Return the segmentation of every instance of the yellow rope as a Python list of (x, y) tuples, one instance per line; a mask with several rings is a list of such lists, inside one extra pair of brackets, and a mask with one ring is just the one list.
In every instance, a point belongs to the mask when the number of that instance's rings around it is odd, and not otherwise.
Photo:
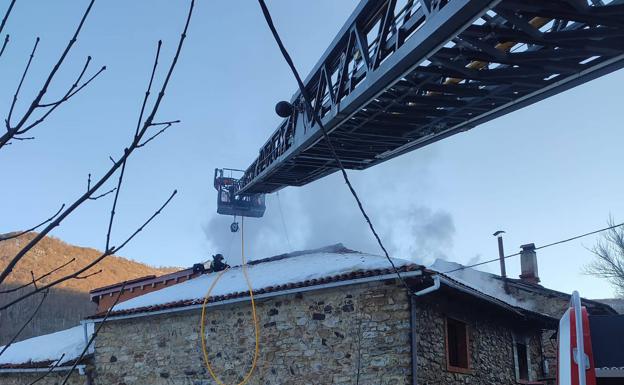
[[(251, 303), (255, 334), (255, 349), (251, 367), (241, 382), (236, 385), (244, 385), (249, 381), (255, 369), (259, 352), (259, 332), (258, 323), (253, 291), (247, 270), (247, 264), (244, 252), (244, 218), (241, 221), (241, 247), (242, 269), (249, 291)], [(211, 293), (219, 280), (228, 269), (225, 269), (219, 273), (211, 285), (204, 299), (202, 307), (201, 321), (200, 330), (203, 355), (206, 366), (211, 376), (216, 382), (219, 385), (226, 385), (217, 376), (211, 366), (206, 345), (205, 326), (205, 322), (206, 306)]]

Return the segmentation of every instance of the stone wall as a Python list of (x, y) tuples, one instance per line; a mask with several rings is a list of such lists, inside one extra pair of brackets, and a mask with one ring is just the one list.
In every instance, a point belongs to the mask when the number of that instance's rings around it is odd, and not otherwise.
[[(36, 373), (0, 373), (0, 385), (28, 385), (46, 373), (38, 372)], [(52, 372), (36, 383), (38, 385), (56, 385), (61, 384), (67, 372), (58, 372)], [(70, 377), (67, 383), (69, 385), (84, 385), (88, 384), (86, 375), (80, 375), (75, 371)]]
[[(260, 332), (260, 352), (256, 370), (249, 384), (355, 384), (359, 374), (359, 384), (412, 384), (410, 304), (404, 290), (394, 282), (386, 283), (376, 282), (288, 295), (257, 301)], [(418, 385), (462, 384), (489, 385), (517, 384), (512, 343), (512, 332), (522, 332), (530, 336), (531, 380), (543, 378), (541, 367), (540, 328), (491, 306), (454, 292), (441, 291), (419, 299), (415, 308)], [(214, 384), (204, 365), (199, 335), (200, 310), (188, 311), (113, 321), (103, 326), (96, 341), (94, 385), (174, 384), (203, 385)], [(210, 307), (206, 322), (209, 358), (217, 375), (226, 384), (238, 384), (249, 369), (253, 358), (254, 332), (249, 301)], [(447, 316), (463, 320), (469, 325), (470, 335), (471, 369), (469, 373), (450, 372), (446, 366), (445, 321)]]
[[(260, 353), (255, 372), (249, 384), (354, 384), (359, 370), (360, 384), (411, 384), (410, 322), (409, 305), (404, 290), (396, 285), (377, 282), (278, 297), (257, 302), (260, 331)], [(207, 372), (203, 361), (199, 335), (200, 311), (187, 311), (161, 315), (116, 321), (104, 325), (96, 341), (95, 366), (95, 384), (131, 385), (136, 384), (215, 384)], [(209, 356), (216, 373), (225, 384), (238, 383), (249, 368), (253, 358), (254, 332), (249, 302), (210, 307), (207, 319), (207, 336)]]
[[(446, 297), (440, 294), (434, 294), (420, 299), (415, 303), (417, 336), (417, 377), (419, 385), (469, 384), (484, 385), (498, 385), (517, 384), (515, 369), (512, 336), (512, 332), (521, 332), (529, 336), (530, 362), (531, 380), (535, 381), (543, 377), (541, 366), (540, 330), (530, 325), (523, 324), (490, 306), (486, 306), (469, 298), (455, 297)], [(468, 326), (470, 359), (469, 364), (470, 369), (468, 373), (453, 372), (447, 369), (446, 355), (445, 320), (448, 317), (465, 322)]]

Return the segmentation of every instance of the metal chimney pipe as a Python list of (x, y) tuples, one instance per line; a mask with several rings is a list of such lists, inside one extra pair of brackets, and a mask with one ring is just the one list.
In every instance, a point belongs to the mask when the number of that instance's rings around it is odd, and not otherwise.
[(506, 271), (505, 258), (503, 242), (502, 234), (506, 233), (504, 232), (506, 231), (499, 230), (494, 233), (493, 236), (496, 236), (498, 241), (498, 248), (500, 264), (501, 278), (507, 278)]

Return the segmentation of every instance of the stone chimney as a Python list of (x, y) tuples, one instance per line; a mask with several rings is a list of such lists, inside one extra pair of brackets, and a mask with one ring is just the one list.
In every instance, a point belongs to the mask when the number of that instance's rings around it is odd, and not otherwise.
[(534, 244), (530, 243), (521, 246), (520, 258), (521, 260), (521, 273), (520, 278), (523, 282), (531, 284), (538, 284), (540, 281), (538, 271), (537, 257)]

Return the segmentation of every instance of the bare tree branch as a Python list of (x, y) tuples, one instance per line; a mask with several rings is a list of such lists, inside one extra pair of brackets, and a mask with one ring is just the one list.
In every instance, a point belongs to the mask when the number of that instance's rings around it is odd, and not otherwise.
[[(584, 273), (607, 279), (616, 289), (619, 295), (624, 296), (624, 226), (610, 228), (590, 251), (594, 254), (595, 260), (589, 264), (584, 269)], [(610, 226), (615, 226), (611, 217), (608, 222)]]
[(95, 329), (88, 342), (81, 353), (78, 359), (76, 359), (72, 367), (68, 372), (63, 381), (60, 385), (65, 385), (69, 379), (71, 374), (78, 364), (84, 357), (89, 348), (92, 344), (99, 332), (102, 327), (106, 322), (109, 316), (113, 309), (117, 304), (119, 300), (124, 292), (126, 283), (124, 283), (121, 288), (119, 293), (116, 299), (112, 305), (107, 311), (104, 317), (101, 321), (96, 329)]
[(32, 314), (31, 315), (12, 338), (9, 342), (9, 343), (4, 346), (0, 352), (0, 356), (11, 346), (23, 331), (26, 327), (33, 319), (35, 316), (39, 311), (43, 303), (47, 297), (49, 292), (49, 290), (45, 290), (39, 303)]
[(35, 289), (36, 291), (37, 287), (36, 280), (34, 274), (35, 273), (31, 270), (30, 272), (31, 276), (31, 282)]
[(116, 191), (114, 199), (111, 207), (111, 211), (109, 217), (109, 223), (106, 236), (105, 249), (107, 251), (110, 247), (110, 241), (113, 224), (115, 215), (115, 211), (117, 204), (120, 191), (123, 180), (123, 177), (125, 173), (126, 162), (124, 161), (122, 165), (118, 180), (117, 186), (115, 189)]
[(65, 206), (65, 204), (63, 204), (57, 212), (49, 218), (42, 222), (26, 230), (17, 233), (13, 233), (9, 235), (3, 236), (5, 235), (0, 235), (0, 242), (16, 238), (35, 230), (42, 226), (51, 221), (62, 211)]
[(104, 271), (101, 269), (97, 271), (83, 276), (77, 276), (73, 278), (79, 280), (80, 280), (89, 278), (98, 274), (102, 273)]
[[(12, 129), (10, 125), (11, 118), (18, 99), (18, 96), (25, 79), (32, 63), (37, 48), (40, 41), (40, 37), (37, 37), (26, 66), (19, 81), (18, 86), (14, 94), (11, 105), (9, 110), (7, 119), (5, 121), (6, 128), (8, 133), (10, 133)], [(17, 130), (14, 132), (17, 133)]]
[[(11, 126), (11, 113), (6, 120), (7, 132), (0, 136), (0, 149), (7, 143), (17, 134), (22, 134), (26, 132), (43, 121), (52, 111), (49, 111), (41, 118), (34, 123), (29, 125), (27, 123), (31, 116), (40, 106), (41, 101), (46, 94), (51, 83), (75, 43), (87, 17), (91, 10), (95, 0), (91, 0), (82, 17), (72, 37), (66, 46), (60, 57), (50, 72), (41, 89), (31, 103), (27, 110), (15, 126)], [(50, 110), (54, 110), (59, 105), (54, 105)]]
[(101, 67), (96, 73), (89, 78), (86, 82), (79, 86), (79, 84), (86, 71), (91, 60), (91, 56), (88, 56), (83, 69), (76, 80), (70, 88), (62, 98), (54, 102), (50, 103), (39, 104), (38, 107), (43, 107), (41, 108), (56, 106), (60, 104), (69, 99), (76, 94), (85, 87), (105, 70), (106, 70), (106, 66)]
[[(160, 130), (149, 138), (144, 141), (137, 146), (139, 148), (144, 146), (161, 134), (169, 128), (174, 123), (166, 123), (165, 127)], [(156, 124), (151, 125), (154, 126), (156, 126)]]
[(53, 372), (55, 368), (59, 366), (65, 356), (64, 352), (60, 357), (60, 358), (55, 361), (54, 365), (49, 368), (48, 371), (39, 377), (29, 384), (27, 385), (33, 385), (40, 381), (46, 377), (52, 372)]
[(0, 49), (0, 57), (2, 56), (8, 44), (10, 39), (10, 35), (8, 34), (6, 35), (1, 48)]
[[(192, 0), (184, 28), (179, 40), (178, 45), (173, 58), (154, 104), (149, 114), (143, 123), (142, 127), (134, 137), (131, 143), (124, 152), (120, 159), (85, 193), (76, 200), (15, 255), (0, 274), (0, 283), (4, 282), (15, 266), (27, 252), (53, 229), (61, 224), (62, 221), (97, 191), (121, 166), (138, 146), (141, 142), (145, 134), (154, 122), (154, 118), (164, 97), (168, 85), (180, 55), (191, 18), (194, 5), (194, 0)], [(160, 51), (160, 43), (158, 51)]]
[(155, 58), (147, 89), (143, 100), (139, 116), (137, 123), (134, 137), (136, 138), (139, 134), (139, 132), (142, 123), (145, 110), (151, 91), (151, 89), (158, 64), (158, 60), (159, 58), (162, 45), (162, 40), (159, 40), (157, 44), (157, 49)]
[(4, 29), (5, 26), (11, 12), (15, 4), (16, 0), (11, 0), (11, 1), (3, 17), (2, 22), (0, 22), (0, 35)]
[(87, 198), (90, 200), (97, 200), (106, 196), (116, 191), (116, 188), (114, 188), (106, 192), (99, 195), (92, 197)]
[[(77, 259), (73, 258), (72, 259), (65, 263), (53, 269), (42, 275), (34, 280), (36, 282), (40, 281), (45, 278), (67, 266), (72, 263)], [(0, 290), (0, 294), (6, 294), (14, 292), (29, 286), (33, 284), (33, 282), (29, 282), (27, 283), (14, 288), (1, 291)]]
[(170, 196), (160, 208), (156, 211), (118, 247), (111, 247), (91, 262), (78, 270), (72, 273), (51, 282), (19, 297), (6, 304), (0, 305), (0, 311), (4, 310), (25, 299), (39, 292), (50, 288), (70, 279), (74, 279), (100, 262), (105, 258), (122, 249), (157, 216), (162, 212), (162, 211), (170, 202), (177, 193), (175, 189)]

